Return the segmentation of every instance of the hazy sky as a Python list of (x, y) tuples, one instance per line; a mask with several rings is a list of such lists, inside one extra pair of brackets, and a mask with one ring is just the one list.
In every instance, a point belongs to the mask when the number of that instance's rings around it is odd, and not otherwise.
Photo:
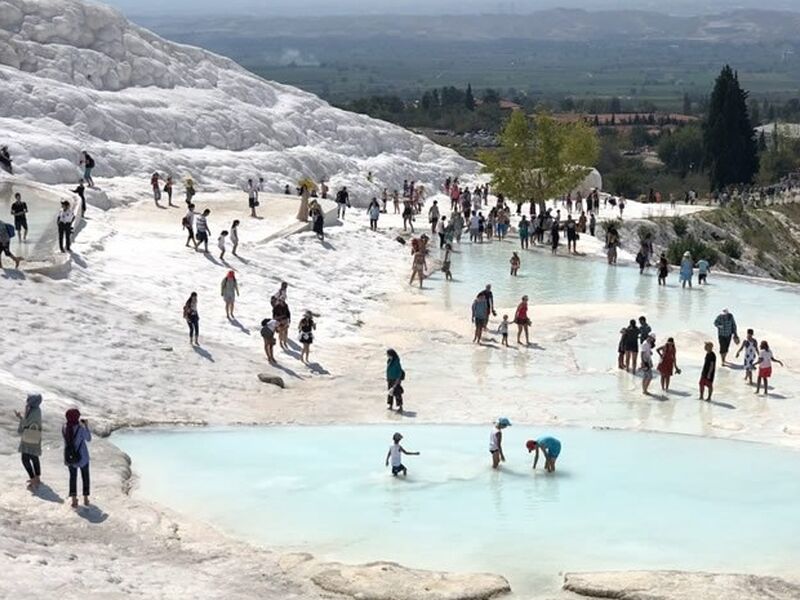
[(386, 13), (392, 14), (517, 13), (557, 7), (596, 9), (641, 9), (680, 14), (702, 14), (737, 8), (769, 8), (798, 10), (798, 0), (223, 0), (116, 0), (105, 0), (108, 4), (119, 8), (129, 15), (180, 14), (223, 14), (229, 16), (236, 14), (271, 15), (343, 14)]

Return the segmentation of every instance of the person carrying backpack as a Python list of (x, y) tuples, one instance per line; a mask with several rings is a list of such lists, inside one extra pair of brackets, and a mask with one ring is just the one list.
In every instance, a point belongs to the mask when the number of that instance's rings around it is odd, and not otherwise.
[(28, 394), (24, 413), (15, 410), (15, 414), (19, 421), (18, 430), (20, 441), (18, 449), (21, 455), (21, 460), (29, 478), (27, 486), (31, 492), (35, 492), (40, 484), (41, 469), (40, 464), (42, 432), (42, 415), (40, 406), (43, 398), (40, 394)]
[(82, 493), (85, 506), (89, 506), (90, 486), (90, 459), (87, 445), (93, 438), (86, 419), (82, 419), (78, 409), (73, 408), (66, 411), (65, 417), (66, 421), (62, 429), (62, 436), (65, 444), (64, 449), (64, 460), (69, 472), (69, 493), (72, 508), (78, 508), (77, 489), (77, 474), (80, 469), (82, 484)]
[(22, 259), (20, 257), (16, 257), (10, 250), (10, 240), (15, 234), (15, 229), (13, 225), (4, 222), (0, 220), (0, 269), (2, 269), (2, 255), (5, 254), (13, 260), (15, 261), (15, 267), (17, 270)]

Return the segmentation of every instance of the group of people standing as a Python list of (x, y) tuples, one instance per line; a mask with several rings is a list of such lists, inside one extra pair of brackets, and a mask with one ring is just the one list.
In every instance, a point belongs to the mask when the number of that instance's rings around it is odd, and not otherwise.
[[(633, 373), (639, 370), (642, 374), (642, 393), (649, 396), (649, 387), (654, 375), (654, 359), (657, 353), (660, 360), (656, 368), (661, 378), (661, 389), (669, 392), (671, 376), (682, 373), (677, 363), (677, 350), (674, 338), (668, 338), (665, 344), (656, 347), (656, 337), (645, 317), (641, 316), (638, 320), (632, 319), (627, 327), (621, 329), (618, 347), (618, 368)], [(718, 348), (722, 366), (728, 366), (727, 357), (731, 348), (731, 343), (738, 347), (736, 354), (737, 359), (744, 352), (743, 366), (745, 373), (745, 380), (748, 384), (753, 385), (753, 373), (757, 371), (756, 394), (760, 393), (763, 385), (764, 394), (768, 393), (768, 381), (772, 374), (773, 363), (784, 364), (773, 355), (767, 340), (762, 340), (760, 344), (755, 338), (753, 329), (748, 329), (745, 340), (739, 340), (736, 321), (732, 313), (725, 308), (715, 319), (713, 324), (717, 331)], [(704, 358), (698, 383), (700, 400), (711, 401), (713, 393), (717, 369), (717, 356), (714, 351), (714, 343), (708, 340), (704, 345)]]
[[(78, 507), (77, 478), (79, 471), (81, 476), (83, 502), (84, 506), (90, 506), (90, 460), (88, 444), (92, 439), (91, 429), (86, 419), (82, 418), (79, 409), (71, 408), (65, 412), (65, 421), (60, 432), (63, 444), (63, 460), (68, 472), (68, 493), (73, 509)], [(17, 432), (20, 437), (18, 448), (23, 466), (28, 477), (27, 488), (33, 493), (37, 493), (41, 484), (42, 471), (41, 466), (43, 427), (43, 422), (41, 405), (43, 400), (41, 394), (33, 393), (27, 396), (23, 412), (15, 411), (18, 422)]]

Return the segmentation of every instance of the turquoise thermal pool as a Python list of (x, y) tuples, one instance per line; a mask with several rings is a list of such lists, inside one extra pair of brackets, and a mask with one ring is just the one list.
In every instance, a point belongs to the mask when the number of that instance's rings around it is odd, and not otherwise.
[[(495, 572), (506, 576), (520, 597), (547, 595), (558, 588), (562, 571), (621, 569), (679, 569), (784, 574), (795, 572), (800, 560), (798, 501), (800, 494), (800, 453), (768, 445), (677, 435), (568, 428), (545, 430), (516, 423), (503, 435), (507, 461), (500, 472), (491, 471), (488, 445), (490, 426), (402, 425), (405, 448), (422, 452), (420, 457), (405, 457), (408, 479), (393, 478), (383, 462), (396, 426), (300, 426), (171, 431), (131, 431), (114, 434), (114, 441), (131, 456), (138, 483), (136, 494), (219, 527), (224, 532), (270, 548), (312, 552), (320, 558), (350, 562), (393, 560), (410, 567), (470, 572)], [(524, 447), (525, 440), (547, 433), (562, 439), (563, 447), (554, 476), (531, 470), (531, 459)]]

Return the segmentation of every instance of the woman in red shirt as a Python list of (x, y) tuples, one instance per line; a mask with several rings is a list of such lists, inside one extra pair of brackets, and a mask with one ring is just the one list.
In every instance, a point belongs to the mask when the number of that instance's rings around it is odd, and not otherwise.
[(530, 346), (529, 337), (529, 329), (531, 322), (528, 316), (528, 295), (522, 297), (521, 301), (516, 310), (514, 321), (518, 327), (517, 343), (521, 345), (521, 336), (524, 330), (526, 340), (525, 344)]

